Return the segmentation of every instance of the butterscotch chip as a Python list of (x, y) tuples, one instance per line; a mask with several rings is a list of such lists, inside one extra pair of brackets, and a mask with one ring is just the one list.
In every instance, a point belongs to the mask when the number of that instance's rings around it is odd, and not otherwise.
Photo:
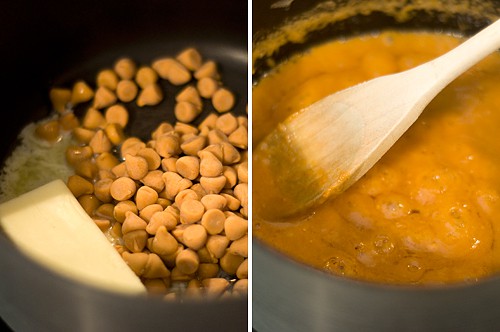
[[(240, 265), (236, 271), (236, 275), (240, 280), (238, 281), (243, 281), (243, 280), (248, 278), (248, 259), (245, 259)], [(233, 287), (233, 292), (239, 292), (242, 290), (246, 291), (244, 292), (246, 293), (248, 285), (243, 284), (236, 286), (237, 282)], [(242, 288), (244, 289), (240, 289), (240, 287)]]
[(121, 156), (124, 156), (128, 154), (132, 155), (136, 155), (138, 151), (146, 147), (146, 144), (136, 137), (129, 137), (123, 141), (120, 148), (120, 152)]
[(197, 251), (197, 253), (198, 255), (201, 263), (218, 263), (218, 259), (208, 250), (206, 246)]
[(130, 211), (126, 211), (128, 212), (125, 212), (125, 219), (122, 224), (122, 233), (125, 234), (137, 230), (145, 230), (147, 225), (147, 222), (140, 217), (134, 213)]
[(210, 235), (207, 239), (206, 247), (207, 249), (214, 257), (218, 259), (222, 257), (225, 253), (230, 241), (226, 236), (222, 235)]
[(168, 231), (173, 230), (178, 223), (178, 219), (174, 215), (168, 211), (158, 211), (152, 215), (146, 228), (147, 232), (152, 235), (155, 235), (160, 227), (164, 226)]
[(227, 136), (234, 132), (238, 127), (239, 126), (237, 118), (231, 113), (226, 113), (222, 115), (216, 120), (215, 127), (217, 129), (218, 129), (223, 132)]
[(174, 131), (174, 128), (170, 123), (166, 122), (161, 122), (151, 134), (151, 138), (155, 140), (157, 139), (164, 134), (167, 134)]
[(142, 252), (146, 246), (147, 241), (148, 237), (147, 232), (144, 230), (137, 230), (124, 234), (123, 235), (123, 241), (128, 250), (132, 251), (133, 252)]
[(202, 176), (199, 181), (200, 181), (200, 183), (204, 189), (208, 194), (217, 194), (221, 192), (221, 191), (224, 187), (226, 182), (226, 178), (222, 175), (215, 177), (206, 177)]
[(115, 104), (107, 108), (105, 112), (105, 119), (107, 123), (112, 123), (119, 124), (123, 129), (127, 126), (129, 118), (129, 114), (127, 110), (123, 105), (119, 104)]
[(104, 128), (106, 124), (106, 122), (105, 118), (100, 111), (93, 107), (89, 107), (91, 108), (88, 108), (83, 118), (82, 123), (83, 128), (92, 129)]
[(70, 175), (67, 181), (67, 185), (70, 190), (76, 198), (80, 197), (81, 195), (88, 194), (92, 194), (94, 190), (94, 187), (91, 181), (78, 175)]
[(235, 97), (233, 93), (229, 90), (226, 88), (222, 87), (212, 94), (212, 103), (214, 107), (218, 112), (222, 113), (230, 111), (233, 107), (235, 103)]
[(156, 253), (161, 256), (170, 255), (176, 252), (179, 244), (175, 238), (169, 233), (164, 225), (158, 226), (158, 228), (152, 241), (152, 250)]
[(153, 171), (151, 170), (156, 170), (161, 164), (161, 158), (159, 154), (152, 148), (147, 147), (142, 149), (138, 150), (136, 156), (139, 156), (144, 158), (147, 162), (148, 166), (148, 170)]
[(97, 75), (96, 81), (96, 85), (99, 87), (103, 86), (113, 91), (116, 90), (119, 79), (116, 73), (111, 69), (102, 69)]
[(163, 211), (163, 206), (157, 203), (152, 204), (148, 205), (141, 210), (140, 209), (139, 216), (147, 222), (149, 223), (153, 215), (158, 212)]
[(152, 68), (147, 66), (143, 66), (138, 69), (138, 70), (136, 74), (135, 79), (137, 83), (140, 87), (144, 89), (148, 85), (156, 83), (158, 80), (158, 75), (156, 71)]
[(164, 158), (168, 158), (173, 156), (177, 156), (181, 151), (179, 142), (179, 138), (175, 135), (171, 134), (164, 134), (159, 137), (156, 141), (155, 150), (160, 156)]
[(232, 195), (230, 195), (225, 193), (221, 193), (220, 195), (225, 198), (227, 203), (226, 206), (229, 210), (234, 211), (238, 210), (241, 206), (241, 202), (237, 198)]
[(35, 130), (35, 135), (42, 139), (47, 141), (50, 142), (55, 142), (59, 139), (60, 135), (60, 129), (61, 129), (59, 121), (57, 119), (55, 120), (46, 121), (38, 125), (37, 126)]
[(181, 156), (176, 162), (176, 169), (179, 174), (184, 177), (189, 179), (190, 180), (195, 180), (198, 176), (200, 173), (200, 163), (199, 159), (193, 156)]
[(233, 286), (232, 291), (232, 293), (238, 296), (246, 296), (248, 293), (248, 279), (239, 279), (241, 280), (237, 280)]
[(188, 281), (186, 289), (185, 296), (193, 299), (201, 299), (204, 293), (203, 288), (200, 281), (196, 279), (192, 279)]
[(88, 194), (83, 194), (77, 199), (80, 204), (84, 210), (85, 210), (88, 215), (93, 215), (94, 211), (102, 204), (95, 196), (96, 195)]
[(164, 294), (168, 291), (169, 287), (169, 284), (164, 281), (168, 279), (162, 278), (157, 278), (153, 279), (143, 279), (143, 283), (147, 290), (149, 294), (157, 294), (159, 295)]
[(81, 162), (85, 160), (89, 160), (93, 155), (93, 153), (92, 149), (88, 146), (81, 146), (71, 145), (66, 149), (65, 153), (66, 161), (72, 166), (74, 166)]
[(80, 175), (88, 179), (93, 179), (97, 175), (98, 171), (96, 164), (92, 161), (90, 160), (84, 160), (74, 165), (73, 166), (76, 174)]
[(184, 201), (189, 200), (198, 200), (198, 195), (194, 190), (190, 189), (184, 189), (177, 194), (175, 198), (175, 203), (177, 207), (181, 208)]
[(77, 127), (72, 130), (72, 135), (75, 139), (77, 141), (80, 143), (84, 144), (88, 144), (94, 135), (96, 131), (82, 127)]
[(237, 240), (244, 236), (248, 231), (248, 220), (237, 216), (230, 216), (225, 220), (224, 227), (225, 234), (228, 239), (232, 241)]
[(110, 193), (111, 184), (113, 183), (113, 179), (100, 179), (94, 183), (94, 194), (101, 202), (108, 203), (112, 201), (112, 197)]
[(173, 58), (169, 57), (162, 57), (164, 58), (160, 58), (153, 61), (151, 66), (158, 74), (162, 79), (168, 79), (169, 75), (170, 69), (177, 61)]
[(102, 86), (97, 89), (95, 93), (93, 107), (97, 109), (102, 109), (114, 104), (117, 100), (117, 97), (115, 93), (111, 90), (106, 87)]
[(223, 166), (220, 160), (212, 153), (208, 151), (203, 151), (203, 150), (198, 153), (198, 155), (200, 158), (199, 172), (202, 177), (217, 177), (223, 174)]
[(118, 99), (123, 102), (129, 102), (133, 101), (136, 97), (138, 93), (139, 89), (137, 85), (134, 81), (125, 79), (118, 82), (116, 90), (116, 94)]
[(165, 193), (165, 198), (173, 200), (178, 193), (183, 190), (191, 187), (192, 183), (189, 179), (183, 178), (177, 173), (168, 171), (163, 174), (162, 176), (165, 183), (165, 188), (164, 195)]
[(174, 127), (174, 130), (178, 133), (180, 133), (183, 138), (183, 142), (184, 141), (184, 137), (193, 137), (190, 135), (197, 135), (199, 132), (198, 128), (190, 124), (179, 122), (177, 122)]
[(176, 260), (176, 267), (182, 274), (189, 275), (195, 273), (198, 268), (200, 262), (197, 253), (191, 249), (184, 249), (177, 255)]
[(181, 144), (180, 147), (183, 153), (190, 156), (197, 156), (198, 152), (206, 147), (207, 142), (207, 138), (203, 136), (193, 136)]
[(241, 155), (239, 151), (231, 144), (228, 142), (222, 142), (220, 143), (219, 143), (222, 150), (222, 154), (220, 158), (224, 165), (231, 165), (240, 161), (241, 159)]
[[(170, 278), (172, 281), (181, 282), (188, 282), (194, 278), (195, 278), (195, 274), (194, 273), (188, 274), (184, 273), (176, 266), (172, 269)], [(177, 263), (174, 263), (174, 265), (177, 265)]]
[(101, 205), (96, 209), (95, 214), (95, 215), (101, 218), (107, 219), (113, 221), (115, 221), (114, 215), (114, 204), (110, 203), (106, 203)]
[(122, 126), (116, 123), (110, 123), (108, 124), (107, 124), (104, 130), (105, 130), (106, 135), (112, 143), (116, 146), (123, 142), (125, 138), (125, 134), (124, 134)]
[(158, 193), (153, 189), (147, 186), (142, 186), (137, 190), (135, 199), (137, 207), (140, 210), (144, 209), (147, 205), (155, 204), (158, 198)]
[(108, 233), (115, 241), (116, 242), (121, 242), (123, 235), (121, 231), (121, 224), (117, 222), (114, 222), (112, 226), (110, 231)]
[(131, 178), (127, 177), (120, 177), (114, 180), (110, 188), (110, 192), (112, 197), (118, 201), (122, 201), (130, 199), (135, 194), (137, 189), (136, 184)]
[(201, 109), (197, 108), (197, 106), (187, 101), (180, 101), (176, 103), (174, 110), (174, 114), (177, 120), (182, 122), (185, 123), (189, 123), (196, 119), (197, 116), (201, 113)]
[(186, 83), (190, 81), (192, 76), (190, 72), (184, 65), (177, 61), (176, 61), (171, 64), (171, 65), (168, 71), (167, 78), (168, 81), (174, 85), (181, 85)]
[(73, 112), (63, 113), (59, 118), (59, 121), (60, 125), (63, 130), (68, 131), (72, 130), (76, 128), (80, 125), (80, 122)]
[(229, 286), (229, 281), (223, 278), (208, 278), (203, 280), (202, 279), (202, 283), (207, 292), (207, 295), (211, 297), (218, 297), (224, 293), (228, 288)]
[(220, 77), (217, 66), (216, 62), (212, 60), (209, 60), (205, 62), (194, 72), (194, 77), (199, 80), (205, 77), (210, 77), (215, 79), (219, 79)]
[(134, 214), (138, 214), (138, 209), (134, 201), (129, 200), (125, 200), (117, 203), (114, 208), (113, 213), (114, 218), (118, 221), (118, 222), (123, 223), (126, 217), (127, 213), (127, 212), (131, 211)]
[(94, 92), (92, 88), (84, 81), (83, 80), (79, 80), (73, 85), (70, 102), (72, 106), (89, 101), (94, 97)]
[(128, 177), (128, 175), (126, 167), (125, 162), (121, 162), (112, 168), (111, 171), (115, 177), (115, 178), (124, 177)]
[(201, 199), (201, 201), (207, 211), (211, 209), (215, 209), (222, 210), (226, 208), (227, 202), (226, 198), (224, 196), (217, 194), (205, 194)]
[(202, 248), (205, 244), (207, 240), (207, 234), (206, 230), (202, 225), (198, 224), (192, 224), (184, 230), (183, 237), (183, 242), (187, 247), (192, 249), (196, 251)]
[(238, 164), (236, 168), (238, 177), (238, 181), (242, 183), (248, 183), (248, 162), (246, 161), (239, 164)]
[(198, 125), (198, 127), (200, 130), (200, 131), (204, 128), (211, 130), (215, 128), (215, 125), (218, 118), (218, 114), (214, 113), (210, 113), (207, 117), (204, 118), (202, 122)]
[(72, 93), (70, 89), (64, 88), (52, 88), (51, 90), (50, 88), (49, 96), (51, 103), (53, 107), (57, 112), (63, 114), (66, 110), (69, 102), (70, 102)]
[(152, 170), (154, 171), (149, 171), (140, 181), (145, 185), (150, 187), (154, 189), (155, 191), (160, 192), (165, 189), (165, 183), (163, 180), (162, 176), (163, 172), (160, 170)]
[(128, 265), (135, 273), (137, 276), (141, 276), (143, 273), (145, 267), (148, 260), (148, 254), (143, 252), (137, 253), (132, 253), (125, 251), (122, 253), (122, 257)]
[[(201, 225), (207, 230), (208, 234), (213, 235), (221, 233), (224, 229), (224, 225), (226, 218), (224, 214), (221, 210), (212, 208), (206, 211), (203, 216), (201, 220)], [(220, 198), (221, 196), (216, 195)]]
[(235, 275), (237, 270), (239, 266), (243, 263), (244, 259), (242, 256), (233, 254), (227, 251), (220, 259), (219, 261), (221, 269), (223, 270), (230, 275)]
[(175, 99), (178, 103), (179, 102), (183, 101), (188, 102), (194, 105), (199, 109), (201, 110), (201, 109), (203, 105), (198, 90), (192, 85), (187, 85), (186, 87), (177, 94)]
[(195, 199), (191, 199), (184, 201), (180, 209), (180, 219), (181, 223), (186, 224), (191, 224), (200, 221), (205, 211), (203, 204), (199, 201)]
[(170, 276), (170, 272), (161, 259), (158, 255), (154, 253), (150, 253), (148, 256), (148, 260), (145, 267), (143, 272), (142, 277), (147, 278), (155, 279), (156, 278), (167, 278)]
[(231, 254), (239, 255), (244, 257), (248, 257), (248, 235), (245, 235), (239, 239), (232, 242), (229, 247), (228, 252), (233, 253)]
[(237, 172), (233, 167), (229, 166), (223, 166), (223, 174), (226, 179), (226, 183), (224, 187), (225, 188), (232, 188), (236, 185), (238, 181), (238, 177)]
[(234, 187), (234, 196), (240, 201), (242, 208), (243, 209), (239, 211), (246, 217), (248, 212), (248, 184), (246, 183), (240, 183)]
[(171, 205), (172, 204), (171, 200), (165, 199), (167, 198), (159, 197), (157, 200), (157, 204), (161, 205), (164, 209)]
[(104, 232), (108, 230), (111, 226), (111, 224), (109, 220), (105, 219), (99, 219), (93, 218), (94, 223), (98, 226), (100, 230)]
[(202, 63), (202, 57), (200, 53), (194, 48), (191, 47), (184, 50), (177, 55), (176, 59), (188, 69), (192, 71), (199, 69)]
[(137, 66), (135, 62), (131, 59), (127, 57), (123, 57), (125, 58), (121, 58), (116, 61), (114, 66), (114, 70), (121, 79), (129, 80), (133, 79), (135, 75), (137, 70)]
[(192, 189), (198, 196), (198, 200), (200, 200), (206, 195), (207, 195), (206, 191), (203, 188), (200, 183), (195, 183), (189, 188)]
[(94, 135), (88, 144), (93, 149), (94, 153), (100, 154), (101, 153), (108, 152), (110, 151), (112, 147), (112, 143), (111, 142), (103, 130), (98, 130)]
[(149, 170), (148, 167), (148, 163), (146, 159), (140, 156), (128, 154), (125, 157), (125, 164), (127, 173), (131, 178), (135, 180), (139, 180), (146, 176)]
[(220, 85), (220, 84), (217, 80), (212, 77), (203, 77), (197, 81), (197, 90), (199, 91), (199, 95), (204, 98), (211, 98), (215, 92), (219, 89)]
[(228, 138), (226, 134), (225, 134), (220, 130), (216, 128), (215, 128), (211, 130), (207, 134), (209, 146), (210, 145), (214, 145), (223, 142), (227, 142), (228, 140)]
[(163, 99), (163, 92), (158, 84), (153, 83), (146, 86), (140, 91), (136, 101), (137, 105), (141, 107), (144, 106), (153, 106), (159, 104)]
[(209, 278), (215, 278), (219, 273), (220, 269), (218, 264), (214, 263), (200, 263), (200, 264), (197, 271), (198, 278), (202, 279), (201, 280)]

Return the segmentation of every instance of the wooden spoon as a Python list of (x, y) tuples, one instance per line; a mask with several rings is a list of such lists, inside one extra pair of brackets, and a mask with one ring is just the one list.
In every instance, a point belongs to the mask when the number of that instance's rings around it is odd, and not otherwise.
[(306, 212), (312, 207), (344, 191), (368, 171), (389, 149), (415, 121), (429, 102), (447, 85), (475, 64), (500, 47), (500, 19), (493, 23), (455, 48), (438, 58), (406, 71), (376, 78), (330, 95), (290, 116), (256, 146), (253, 153), (253, 210), (259, 218), (277, 221), (283, 218)]

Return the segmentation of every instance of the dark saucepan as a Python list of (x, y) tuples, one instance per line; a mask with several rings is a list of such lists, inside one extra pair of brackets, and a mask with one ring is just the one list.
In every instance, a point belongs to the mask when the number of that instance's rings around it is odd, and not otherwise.
[[(78, 78), (94, 81), (97, 70), (110, 66), (120, 56), (128, 56), (143, 64), (158, 56), (175, 54), (185, 47), (195, 46), (205, 58), (210, 58), (221, 64), (221, 73), (227, 86), (233, 89), (237, 97), (236, 113), (244, 114), (247, 101), (247, 3), (222, 0), (213, 2), (199, 1), (124, 0), (118, 1), (25, 1), (3, 2), (0, 9), (0, 37), (3, 86), (1, 93), (4, 125), (0, 132), (1, 138), (0, 157), (4, 160), (15, 144), (17, 135), (24, 125), (47, 116), (51, 110), (47, 92), (52, 85), (68, 85)], [(171, 331), (210, 330), (242, 331), (247, 328), (247, 299), (203, 303), (172, 304), (158, 299), (134, 299), (94, 289), (72, 282), (52, 273), (19, 253), (4, 235), (0, 233), (0, 315), (14, 331), (140, 331), (167, 330)], [(131, 134), (144, 137), (159, 120), (159, 113), (131, 114)], [(164, 107), (173, 102), (173, 98), (166, 99)], [(174, 121), (173, 114), (163, 120)]]
[[(252, 325), (257, 332), (285, 330), (290, 331), (492, 331), (500, 329), (500, 317), (497, 312), (500, 307), (500, 280), (498, 276), (467, 286), (423, 287), (419, 288), (383, 286), (336, 277), (295, 262), (254, 239), (253, 244), (253, 306)], [(284, 43), (273, 52), (262, 56), (253, 56), (253, 81), (257, 82), (276, 63), (280, 63), (295, 53), (323, 40), (387, 28), (410, 29), (421, 28), (453, 32), (468, 35), (485, 26), (491, 19), (499, 16), (500, 1), (444, 1), (449, 5), (440, 5), (431, 10), (419, 10), (423, 4), (436, 4), (440, 1), (399, 1), (400, 8), (416, 3), (407, 20), (398, 20), (382, 11), (373, 11), (350, 15), (308, 35), (304, 42), (294, 43)], [(317, 5), (325, 1), (302, 1), (274, 2), (258, 0), (253, 2), (253, 51), (264, 40), (268, 39), (284, 24), (311, 11), (329, 11), (326, 5), (317, 10)], [(353, 6), (361, 8), (368, 3), (376, 3), (376, 1), (330, 1), (335, 11)], [(451, 14), (452, 4), (469, 4), (469, 9)], [(474, 11), (478, 5), (488, 5), (489, 10)], [(378, 1), (379, 6), (391, 1)]]

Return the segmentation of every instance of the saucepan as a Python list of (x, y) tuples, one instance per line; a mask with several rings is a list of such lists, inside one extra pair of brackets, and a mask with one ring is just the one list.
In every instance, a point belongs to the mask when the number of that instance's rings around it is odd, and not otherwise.
[[(254, 237), (253, 244), (253, 290), (252, 325), (257, 332), (272, 331), (494, 331), (500, 328), (499, 308), (500, 276), (494, 276), (473, 284), (429, 287), (394, 286), (361, 281), (332, 275), (292, 259)], [(252, 61), (253, 81), (255, 85), (277, 65), (312, 46), (333, 38), (344, 38), (367, 32), (376, 32), (385, 28), (408, 30), (422, 29), (453, 32), (465, 36), (474, 33), (499, 16), (500, 1), (355, 1), (280, 1), (254, 0), (253, 5), (253, 57)], [(397, 13), (408, 14), (401, 20), (386, 12), (387, 5), (394, 5)], [(321, 16), (332, 18), (329, 22), (314, 27), (311, 18)], [(296, 23), (308, 32), (301, 35), (298, 30), (286, 29)], [(487, 5), (479, 11), (474, 10), (479, 5)], [(289, 36), (280, 39), (275, 36)]]
[[(247, 2), (236, 1), (166, 1), (156, 0), (134, 1), (92, 1), (23, 1), (5, 2), (1, 4), (0, 39), (4, 84), (1, 92), (5, 119), (1, 135), (0, 156), (4, 162), (16, 145), (19, 132), (26, 124), (45, 118), (52, 111), (48, 91), (53, 86), (68, 86), (78, 78), (93, 82), (99, 69), (108, 68), (122, 55), (143, 63), (165, 55), (174, 55), (187, 47), (196, 47), (203, 57), (217, 62), (225, 84), (233, 90), (236, 101), (233, 111), (245, 116), (247, 100)], [(137, 298), (90, 287), (68, 279), (44, 267), (19, 252), (2, 232), (0, 236), (0, 315), (10, 329), (17, 331), (142, 331), (167, 330), (174, 331), (213, 330), (241, 331), (247, 329), (248, 298), (234, 298), (227, 301), (180, 303), (169, 302), (158, 298)], [(132, 114), (132, 134), (139, 135), (152, 127), (150, 114), (136, 115)], [(174, 114), (165, 110), (163, 120), (173, 122)], [(175, 99), (171, 93), (168, 104)]]

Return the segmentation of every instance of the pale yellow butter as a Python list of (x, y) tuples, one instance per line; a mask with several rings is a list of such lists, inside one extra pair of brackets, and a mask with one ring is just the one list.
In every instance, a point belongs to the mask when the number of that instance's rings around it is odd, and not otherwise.
[(0, 204), (0, 223), (4, 231), (21, 251), (38, 262), (63, 275), (86, 284), (106, 290), (132, 294), (141, 294), (146, 293), (146, 289), (140, 280), (128, 266), (106, 237), (87, 214), (62, 180), (55, 180), (49, 183), (4, 203)]

